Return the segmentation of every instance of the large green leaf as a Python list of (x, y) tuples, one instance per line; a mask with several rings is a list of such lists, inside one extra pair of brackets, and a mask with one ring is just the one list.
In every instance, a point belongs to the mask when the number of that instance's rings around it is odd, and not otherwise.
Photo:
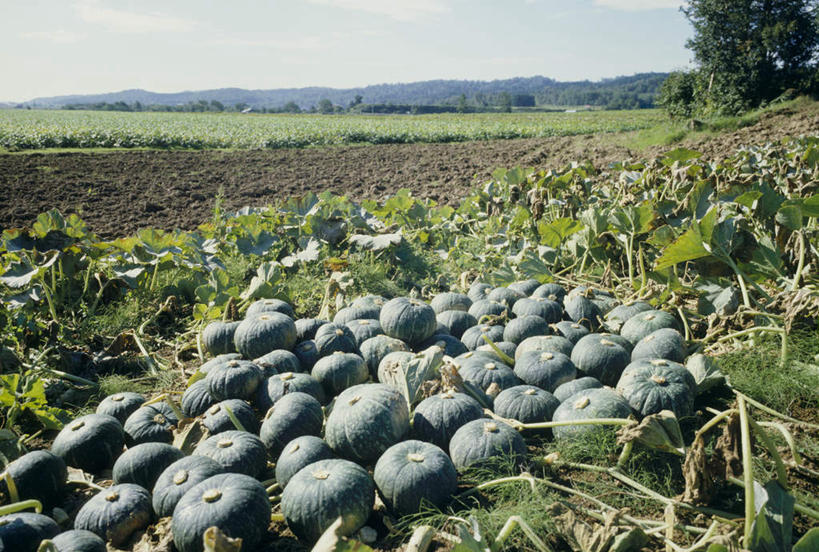
[(662, 256), (656, 260), (655, 267), (658, 271), (680, 263), (701, 258), (706, 257), (711, 255), (710, 247), (704, 239), (698, 223), (694, 222), (681, 236), (663, 250)]
[(359, 234), (353, 235), (349, 237), (349, 242), (363, 249), (373, 251), (381, 251), (400, 244), (403, 238), (401, 232), (394, 233), (380, 234), (373, 236)]
[(802, 227), (802, 223), (803, 215), (801, 206), (797, 204), (786, 204), (788, 203), (782, 205), (776, 214), (775, 218), (776, 222), (792, 231), (799, 231)]
[(700, 158), (703, 153), (684, 148), (677, 148), (666, 153), (660, 160), (664, 165), (669, 166), (676, 162), (683, 163), (691, 160)]
[(819, 550), (819, 527), (814, 527), (807, 532), (793, 547), (792, 552), (815, 552)]
[(579, 221), (569, 218), (560, 218), (550, 222), (541, 221), (537, 226), (538, 232), (541, 238), (541, 244), (554, 248), (558, 248), (568, 237), (584, 228), (583, 224)]
[(271, 298), (279, 294), (280, 290), (278, 286), (282, 278), (281, 265), (276, 262), (267, 262), (259, 266), (257, 273), (252, 279), (248, 287), (241, 295), (241, 299), (248, 299)]
[(754, 480), (754, 503), (755, 515), (749, 540), (746, 546), (751, 552), (779, 552), (791, 550), (793, 515), (795, 500), (776, 480), (772, 480), (763, 486)]

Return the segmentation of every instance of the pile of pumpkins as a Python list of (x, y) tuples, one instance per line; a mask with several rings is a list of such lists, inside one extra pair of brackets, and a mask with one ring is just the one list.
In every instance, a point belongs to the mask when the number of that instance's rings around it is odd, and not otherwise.
[[(158, 518), (170, 516), (175, 548), (181, 552), (201, 551), (203, 532), (212, 526), (243, 541), (243, 550), (252, 550), (265, 539), (273, 508), (263, 481), (275, 471), (275, 487), (282, 489), (280, 509), (291, 532), (309, 545), (341, 516), (343, 534), (355, 534), (371, 517), (377, 494), (390, 513), (397, 516), (418, 512), (423, 503), (444, 507), (457, 491), (458, 471), (499, 454), (524, 458), (528, 447), (520, 432), (502, 419), (530, 423), (644, 416), (668, 409), (681, 418), (692, 413), (697, 383), (684, 365), (687, 350), (678, 318), (641, 301), (621, 304), (607, 292), (581, 286), (568, 292), (562, 286), (529, 280), (502, 287), (475, 282), (466, 293), (442, 292), (428, 303), (414, 298), (359, 297), (337, 312), (333, 320), (297, 319), (290, 304), (273, 298), (252, 303), (241, 322), (211, 322), (201, 333), (204, 346), (214, 357), (201, 365), (177, 407), (171, 401), (146, 404), (145, 397), (128, 391), (104, 398), (95, 413), (80, 417), (63, 427), (50, 449), (28, 453), (6, 467), (21, 499), (33, 498), (57, 507), (66, 487), (66, 465), (95, 475), (112, 470), (113, 485), (97, 493), (78, 510), (72, 530), (63, 532), (49, 516), (20, 512), (0, 519), (0, 550), (35, 551), (43, 539), (50, 539), (59, 551), (104, 551), (106, 542), (119, 547)], [(385, 372), (401, 370), (431, 347), (441, 348), (447, 365), (459, 376), (462, 386), (431, 385), (436, 393), (413, 401)], [(199, 418), (210, 434), (187, 456), (172, 444), (179, 418)], [(554, 427), (554, 439), (574, 439), (595, 428), (587, 424)]]

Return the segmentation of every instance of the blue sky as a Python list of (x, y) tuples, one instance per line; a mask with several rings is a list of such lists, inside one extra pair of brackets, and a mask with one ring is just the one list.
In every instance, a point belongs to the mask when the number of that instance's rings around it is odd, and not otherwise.
[(445, 79), (487, 80), (520, 76), (544, 75), (560, 80), (590, 80), (649, 71), (665, 71), (688, 66), (692, 55), (683, 46), (692, 31), (679, 9), (679, 0), (235, 0), (0, 0), (0, 101), (21, 101), (40, 96), (108, 92), (137, 87), (162, 92), (228, 87), (265, 89), (311, 86), (351, 87), (377, 83)]

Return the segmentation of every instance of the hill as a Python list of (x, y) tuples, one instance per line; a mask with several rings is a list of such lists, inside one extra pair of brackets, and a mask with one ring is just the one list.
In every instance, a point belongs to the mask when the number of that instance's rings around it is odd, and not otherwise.
[(662, 81), (666, 78), (667, 73), (645, 73), (597, 81), (559, 82), (543, 76), (486, 81), (452, 80), (434, 80), (408, 83), (380, 84), (348, 89), (317, 87), (259, 90), (228, 88), (170, 93), (160, 93), (137, 89), (101, 94), (42, 97), (23, 103), (21, 107), (57, 108), (80, 104), (113, 104), (120, 102), (131, 105), (139, 103), (145, 106), (174, 106), (203, 101), (220, 103), (226, 106), (242, 105), (255, 108), (280, 108), (291, 102), (306, 110), (326, 98), (335, 105), (349, 106), (359, 95), (366, 104), (455, 105), (463, 95), (469, 104), (480, 107), (500, 104), (506, 95), (525, 104), (533, 97), (535, 105), (557, 105), (561, 106), (588, 105), (613, 108), (629, 108), (650, 107)]

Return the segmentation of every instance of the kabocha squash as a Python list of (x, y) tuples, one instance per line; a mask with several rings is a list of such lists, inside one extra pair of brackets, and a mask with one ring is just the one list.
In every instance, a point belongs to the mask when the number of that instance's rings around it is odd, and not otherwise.
[(214, 526), (229, 537), (242, 539), (242, 550), (255, 550), (266, 534), (272, 510), (267, 494), (261, 483), (245, 475), (233, 473), (217, 474), (198, 483), (188, 490), (178, 503), (174, 511), (171, 526), (175, 548), (180, 552), (203, 552), (203, 535), (209, 527)]
[(378, 335), (383, 335), (383, 332), (377, 319), (358, 319), (350, 321), (346, 324), (353, 334), (354, 335), (357, 348), (359, 350), (362, 343), (367, 340)]
[[(29, 452), (11, 462), (5, 468), (16, 488), (20, 500), (35, 499), (40, 501), (46, 508), (57, 505), (62, 498), (66, 489), (67, 469), (65, 461), (51, 451), (43, 450)], [(5, 479), (0, 479), (0, 488), (10, 497)]]
[(171, 443), (173, 439), (173, 430), (179, 421), (172, 408), (165, 401), (143, 406), (130, 415), (123, 426), (125, 433), (126, 443), (129, 447), (148, 442), (156, 442)]
[(549, 392), (537, 387), (529, 385), (520, 385), (503, 390), (495, 399), (493, 407), (495, 414), (502, 417), (519, 421), (523, 423), (533, 423), (549, 421), (560, 402)]
[(540, 282), (534, 279), (529, 279), (520, 281), (510, 284), (508, 288), (518, 292), (528, 297), (537, 289), (541, 286)]
[(455, 357), (469, 351), (468, 350), (461, 340), (451, 335), (436, 334), (413, 348), (415, 352), (423, 351), (433, 346), (439, 347), (444, 351), (443, 354), (451, 357)]
[(369, 306), (379, 308), (383, 307), (387, 303), (387, 299), (382, 296), (378, 295), (373, 295), (371, 294), (355, 298), (351, 303), (350, 306), (356, 308)]
[(612, 386), (616, 384), (623, 370), (630, 363), (630, 356), (628, 352), (615, 342), (597, 334), (589, 334), (578, 341), (572, 351), (571, 360), (581, 374), (597, 378), (605, 385)]
[(642, 359), (666, 359), (674, 362), (681, 363), (685, 361), (686, 353), (685, 342), (682, 335), (676, 330), (671, 328), (662, 328), (653, 332), (638, 342), (634, 347), (631, 354), (631, 360), (634, 361)]
[(402, 340), (410, 344), (419, 343), (434, 335), (437, 325), (435, 311), (427, 304), (419, 300), (400, 297), (391, 300), (382, 307), (379, 318), (380, 324), (386, 335)]
[(531, 315), (522, 315), (508, 322), (504, 329), (503, 340), (517, 344), (530, 337), (546, 335), (550, 333), (549, 327), (546, 321), (539, 316)]
[(333, 323), (337, 325), (347, 325), (352, 321), (362, 319), (378, 319), (380, 313), (381, 307), (373, 305), (364, 305), (357, 307), (346, 307), (339, 310), (333, 318)]
[(61, 533), (50, 540), (58, 552), (106, 552), (107, 548), (104, 540), (94, 533), (86, 530), (75, 529), (67, 531)]
[(314, 339), (299, 342), (295, 347), (293, 351), (300, 363), (304, 371), (308, 371), (312, 369), (316, 361), (320, 358), (316, 344)]
[(115, 417), (122, 425), (131, 413), (132, 413), (144, 403), (146, 399), (142, 394), (128, 391), (113, 394), (106, 397), (101, 401), (96, 410), (96, 414), (105, 414)]
[(500, 303), (506, 306), (510, 311), (518, 300), (525, 298), (525, 295), (512, 289), (505, 287), (496, 287), (487, 296), (488, 300)]
[(519, 343), (515, 351), (515, 360), (518, 361), (522, 355), (530, 351), (547, 352), (558, 352), (570, 358), (574, 344), (563, 336), (553, 335), (547, 335), (545, 336), (534, 336), (526, 339)]
[(251, 361), (261, 369), (265, 378), (277, 374), (288, 372), (303, 372), (302, 368), (298, 358), (293, 352), (287, 350), (279, 349), (270, 352)]
[(185, 456), (183, 452), (169, 444), (163, 443), (143, 443), (125, 451), (114, 463), (112, 476), (114, 484), (131, 483), (146, 489), (152, 489), (159, 476), (167, 467)]
[(494, 317), (509, 317), (510, 310), (506, 305), (496, 301), (491, 301), (487, 299), (483, 299), (473, 303), (468, 310), (468, 314), (472, 316), (480, 323)]
[(235, 330), (234, 339), (236, 350), (246, 358), (258, 358), (273, 350), (282, 349), (291, 350), (296, 343), (297, 335), (295, 324), (292, 318), (278, 312), (269, 312), (252, 317), (244, 319)]
[(197, 484), (213, 476), (224, 472), (224, 468), (214, 460), (205, 456), (193, 455), (181, 458), (165, 468), (156, 481), (152, 489), (152, 506), (155, 513), (158, 517), (164, 517), (172, 515), (177, 504), (184, 494)]
[(475, 317), (467, 312), (460, 310), (448, 310), (438, 314), (436, 318), (437, 322), (445, 327), (449, 334), (459, 339), (467, 329), (477, 325), (478, 321)]
[(259, 386), (253, 400), (253, 404), (260, 412), (265, 413), (281, 398), (289, 393), (300, 392), (310, 394), (323, 404), (327, 401), (320, 383), (309, 374), (295, 373), (283, 373), (269, 378)]
[(294, 439), (285, 446), (276, 463), (275, 473), (276, 481), (284, 489), (292, 477), (303, 468), (320, 460), (333, 459), (335, 455), (330, 447), (319, 437), (311, 435), (305, 435)]
[[(571, 422), (601, 418), (627, 418), (631, 413), (631, 408), (626, 400), (610, 388), (584, 389), (568, 397), (557, 408), (552, 417), (552, 422)], [(594, 431), (602, 426), (590, 425), (568, 425), (551, 428), (555, 439), (577, 438), (586, 433)]]
[(234, 341), (234, 337), (236, 329), (241, 322), (234, 322), (212, 321), (202, 331), (201, 338), (203, 347), (213, 356), (238, 352)]
[(550, 327), (556, 335), (564, 337), (573, 344), (575, 344), (581, 339), (590, 333), (588, 328), (576, 322), (568, 321), (561, 321), (551, 325)]
[(561, 305), (555, 301), (539, 297), (537, 298), (527, 298), (517, 301), (511, 311), (518, 317), (530, 315), (537, 316), (545, 320), (547, 324), (557, 323), (561, 320), (563, 311)]
[(314, 339), (319, 358), (325, 357), (335, 352), (340, 352), (357, 353), (358, 349), (357, 342), (354, 334), (346, 325), (331, 323), (323, 326), (319, 328)]
[(572, 297), (567, 296), (564, 302), (564, 308), (567, 315), (571, 320), (586, 327), (591, 330), (597, 329), (600, 325), (602, 318), (602, 313), (599, 306), (588, 297), (584, 295), (577, 295)]
[(238, 399), (229, 399), (213, 405), (206, 411), (202, 421), (207, 430), (213, 435), (226, 431), (238, 429), (235, 425), (227, 411), (228, 409), (240, 423), (246, 432), (256, 433), (259, 428), (259, 423), (252, 408), (246, 401)]
[(481, 463), (493, 457), (510, 456), (517, 462), (525, 456), (527, 450), (525, 442), (520, 434), (510, 426), (502, 422), (492, 420), (480, 419), (465, 424), (457, 430), (450, 441), (449, 452), (455, 467), (460, 470), (477, 463)]
[(269, 298), (267, 299), (260, 299), (251, 304), (246, 311), (245, 316), (247, 318), (255, 317), (267, 313), (278, 313), (283, 314), (295, 320), (295, 313), (291, 305), (281, 299)]
[(452, 461), (442, 449), (433, 444), (415, 440), (409, 440), (394, 445), (385, 451), (374, 467), (373, 478), (377, 489), (387, 507), (398, 515), (405, 515), (418, 513), (423, 502), (427, 502), (437, 507), (442, 507), (448, 503), (457, 490), (457, 473)]
[(478, 347), (486, 343), (484, 335), (493, 342), (504, 341), (504, 326), (496, 325), (480, 325), (474, 326), (465, 331), (461, 337), (461, 340), (470, 351), (474, 351)]
[(36, 552), (42, 540), (51, 538), (57, 535), (60, 531), (59, 527), (56, 522), (46, 515), (24, 512), (0, 516), (0, 549), (4, 552)]
[(520, 356), (515, 364), (514, 372), (526, 384), (538, 387), (551, 393), (560, 385), (574, 379), (577, 374), (576, 368), (568, 356), (558, 352), (542, 351), (529, 351)]
[(324, 417), (320, 403), (312, 396), (305, 393), (296, 392), (285, 395), (267, 412), (259, 433), (262, 442), (274, 460), (280, 455), (286, 444), (298, 437), (306, 435), (320, 435), (324, 419)]
[(209, 371), (204, 380), (211, 396), (216, 400), (237, 399), (250, 399), (263, 379), (262, 370), (256, 365), (249, 361), (233, 360), (215, 367)]
[(445, 292), (435, 295), (430, 302), (430, 305), (437, 315), (446, 311), (454, 310), (467, 312), (469, 310), (473, 302), (467, 295), (461, 293), (451, 292)]
[(370, 374), (373, 378), (377, 378), (378, 366), (383, 358), (388, 354), (392, 352), (401, 351), (409, 352), (409, 346), (403, 341), (384, 335), (378, 335), (363, 342), (360, 347), (361, 356), (364, 358)]
[(635, 345), (645, 337), (657, 330), (663, 328), (668, 328), (679, 329), (677, 319), (672, 315), (664, 311), (654, 310), (648, 310), (640, 313), (628, 319), (621, 327), (620, 335), (627, 339)]
[(298, 471), (290, 480), (282, 493), (281, 508), (289, 528), (298, 538), (311, 543), (316, 541), (331, 524), (341, 517), (342, 523), (338, 531), (342, 535), (352, 535), (365, 524), (372, 510), (375, 499), (375, 486), (368, 472), (363, 468), (350, 461), (339, 459), (320, 460)]
[(207, 457), (215, 461), (227, 472), (244, 474), (256, 478), (266, 469), (267, 457), (264, 445), (259, 437), (247, 432), (235, 430), (230, 430), (210, 437), (198, 445), (192, 454)]
[(653, 309), (651, 305), (642, 301), (634, 301), (622, 304), (615, 307), (605, 315), (605, 320), (604, 324), (607, 329), (612, 332), (619, 333), (623, 325), (627, 320), (636, 315)]
[(122, 426), (114, 417), (102, 414), (91, 414), (77, 418), (64, 426), (55, 439), (50, 449), (53, 453), (63, 459), (66, 465), (77, 468), (90, 473), (96, 474), (112, 466), (115, 460), (122, 451), (125, 441), (125, 435)]
[(658, 360), (639, 360), (627, 366), (617, 384), (617, 388), (635, 411), (644, 416), (657, 413), (663, 410), (670, 410), (679, 418), (691, 415), (696, 394), (696, 383), (692, 375), (683, 365), (670, 361), (660, 359)]
[[(520, 384), (521, 382), (510, 367), (498, 361), (493, 360), (487, 361), (481, 358), (468, 360), (459, 367), (458, 371), (462, 379), (471, 383), (479, 388), (489, 395), (493, 397), (500, 391)], [(494, 392), (490, 387), (496, 389)]]
[(130, 538), (133, 533), (143, 529), (149, 525), (153, 518), (153, 513), (150, 495), (148, 491), (138, 485), (125, 483), (112, 486), (99, 492), (81, 507), (76, 516), (73, 528), (91, 531), (116, 547), (122, 547)]
[(388, 448), (400, 440), (409, 431), (409, 416), (407, 402), (400, 392), (388, 385), (382, 384), (362, 384), (346, 389), (336, 399), (335, 404), (327, 419), (325, 429), (325, 440), (339, 456), (364, 464), (372, 463)]
[(532, 298), (542, 298), (551, 300), (562, 304), (567, 293), (563, 287), (557, 284), (552, 283), (548, 283), (540, 286), (533, 291), (531, 295)]
[(583, 390), (602, 388), (603, 384), (595, 378), (586, 376), (565, 383), (559, 386), (554, 390), (553, 394), (561, 403), (565, 401), (571, 396)]
[(613, 334), (606, 332), (601, 333), (596, 334), (605, 338), (614, 342), (619, 345), (631, 355), (634, 345), (627, 339), (617, 334)]
[(226, 354), (218, 355), (199, 366), (197, 370), (201, 375), (205, 375), (214, 367), (232, 360), (239, 360), (243, 357), (238, 353), (228, 353)]
[(310, 318), (303, 319), (299, 319), (294, 322), (297, 333), (297, 343), (313, 339), (318, 328), (325, 324), (329, 323), (329, 321), (320, 319)]
[(412, 427), (414, 436), (418, 439), (434, 444), (443, 449), (448, 450), (450, 440), (456, 431), (463, 425), (484, 416), (483, 408), (475, 399), (466, 394), (450, 391), (431, 396), (421, 401), (414, 410)]
[(204, 413), (210, 407), (218, 402), (210, 393), (208, 389), (208, 383), (203, 379), (192, 383), (184, 392), (181, 399), (181, 408), (184, 415), (191, 418), (196, 417)]
[(479, 282), (475, 282), (471, 284), (467, 293), (468, 298), (474, 303), (487, 298), (488, 294), (492, 291), (493, 287), (486, 283)]
[(311, 371), (311, 375), (321, 384), (326, 396), (334, 396), (347, 388), (367, 381), (369, 374), (366, 364), (363, 358), (356, 354), (337, 351), (318, 360)]
[(495, 359), (504, 363), (505, 359), (495, 351), (495, 347), (501, 351), (505, 355), (510, 358), (514, 358), (517, 345), (514, 343), (505, 341), (494, 342), (494, 347), (487, 343), (479, 346), (476, 350), (476, 352), (483, 352), (487, 353)]

